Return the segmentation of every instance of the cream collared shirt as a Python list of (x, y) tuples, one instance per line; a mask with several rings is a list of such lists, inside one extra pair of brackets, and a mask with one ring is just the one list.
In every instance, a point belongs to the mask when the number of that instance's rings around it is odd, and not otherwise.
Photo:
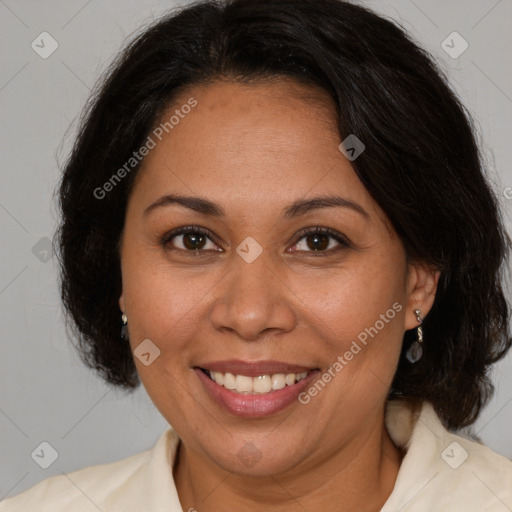
[[(393, 400), (387, 403), (385, 420), (387, 429), (394, 443), (406, 450), (394, 488), (380, 512), (512, 512), (512, 462), (483, 445), (460, 435), (448, 432), (441, 423), (430, 403), (424, 402), (417, 413), (402, 400)], [(64, 475), (50, 477), (18, 495), (0, 502), (0, 512), (183, 512), (172, 475), (172, 471), (179, 440), (173, 429), (169, 428), (161, 436), (152, 449), (113, 463), (92, 466)]]

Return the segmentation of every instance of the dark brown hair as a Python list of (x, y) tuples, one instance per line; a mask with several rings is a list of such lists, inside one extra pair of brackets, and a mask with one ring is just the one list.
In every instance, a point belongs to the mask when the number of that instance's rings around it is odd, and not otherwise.
[(118, 301), (121, 291), (120, 261), (117, 246), (123, 226), (127, 199), (139, 164), (100, 199), (96, 192), (140, 148), (162, 113), (178, 92), (188, 86), (224, 78), (247, 82), (263, 78), (288, 77), (325, 89), (335, 101), (341, 140), (354, 133), (367, 147), (352, 165), (359, 178), (390, 219), (404, 245), (409, 258), (428, 262), (442, 271), (434, 306), (424, 322), (424, 356), (414, 365), (403, 356), (416, 332), (405, 332), (402, 354), (389, 396), (403, 396), (430, 401), (449, 429), (472, 424), (494, 390), (488, 375), (489, 367), (505, 355), (512, 343), (508, 326), (509, 310), (501, 285), (501, 275), (510, 245), (501, 220), (496, 198), (486, 180), (470, 116), (448, 85), (447, 80), (429, 55), (414, 43), (400, 26), (359, 6), (340, 0), (236, 0), (199, 2), (172, 13), (150, 27), (128, 45), (99, 84), (86, 107), (72, 153), (64, 169), (60, 190), (62, 221), (58, 235), (60, 253), (62, 299), (75, 327), (83, 360), (111, 383), (129, 389), (140, 384), (128, 342), (120, 339), (121, 322)]

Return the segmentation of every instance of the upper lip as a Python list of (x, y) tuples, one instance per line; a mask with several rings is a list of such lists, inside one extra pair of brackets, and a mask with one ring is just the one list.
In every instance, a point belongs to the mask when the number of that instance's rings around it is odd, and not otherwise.
[(237, 375), (242, 375), (251, 377), (255, 377), (261, 375), (271, 375), (281, 373), (285, 374), (294, 373), (299, 373), (308, 372), (317, 368), (271, 360), (250, 361), (236, 360), (223, 360), (225, 361), (206, 362), (196, 366), (202, 369), (224, 373), (231, 373)]

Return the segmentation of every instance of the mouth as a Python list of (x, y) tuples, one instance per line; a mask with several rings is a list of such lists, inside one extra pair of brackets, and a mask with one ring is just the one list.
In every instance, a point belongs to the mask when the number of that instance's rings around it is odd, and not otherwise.
[(209, 398), (223, 410), (235, 415), (247, 418), (255, 418), (268, 416), (276, 413), (290, 406), (294, 403), (299, 404), (298, 396), (320, 372), (320, 369), (271, 361), (263, 362), (246, 362), (233, 360), (229, 361), (202, 364), (194, 367), (194, 371), (201, 382)]
[(312, 370), (299, 373), (279, 373), (258, 375), (254, 377), (238, 374), (208, 370), (203, 368), (198, 368), (204, 373), (214, 382), (228, 390), (238, 394), (266, 394), (283, 389), (288, 386), (292, 386), (297, 383), (305, 379)]

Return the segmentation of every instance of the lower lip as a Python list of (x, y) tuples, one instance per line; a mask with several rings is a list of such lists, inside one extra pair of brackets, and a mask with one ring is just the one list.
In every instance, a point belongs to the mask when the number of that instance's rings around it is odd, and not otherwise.
[(310, 372), (307, 377), (295, 384), (264, 394), (242, 394), (236, 393), (216, 383), (207, 376), (203, 371), (198, 368), (194, 368), (194, 370), (210, 396), (218, 404), (229, 412), (238, 416), (250, 418), (266, 417), (281, 411), (288, 407), (294, 402), (298, 402), (298, 395), (303, 391), (319, 372), (315, 370)]

